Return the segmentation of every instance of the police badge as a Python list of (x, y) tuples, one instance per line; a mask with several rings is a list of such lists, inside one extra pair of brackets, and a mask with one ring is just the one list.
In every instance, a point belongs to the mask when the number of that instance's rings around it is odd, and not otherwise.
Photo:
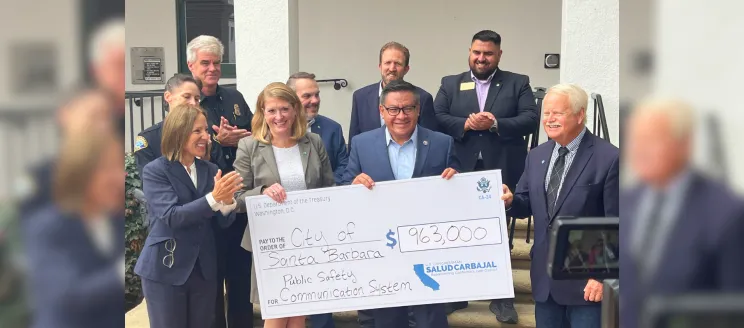
[(234, 115), (237, 116), (241, 116), (240, 109), (238, 105), (239, 104), (234, 104)]
[(485, 193), (489, 192), (491, 188), (490, 185), (490, 181), (488, 180), (484, 177), (483, 177), (476, 183), (478, 184), (477, 191), (479, 191)]
[(138, 152), (137, 151), (142, 149), (147, 148), (148, 144), (146, 139), (142, 136), (137, 136), (134, 146), (134, 152)]

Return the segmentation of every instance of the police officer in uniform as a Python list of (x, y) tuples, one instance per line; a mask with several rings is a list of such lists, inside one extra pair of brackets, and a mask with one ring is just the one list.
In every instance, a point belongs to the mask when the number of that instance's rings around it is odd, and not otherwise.
[[(222, 164), (217, 164), (224, 174), (233, 171), (233, 163), (236, 155), (238, 141), (250, 135), (251, 123), (253, 115), (242, 94), (235, 89), (218, 86), (221, 75), (221, 63), (224, 53), (224, 45), (214, 36), (201, 35), (191, 40), (187, 46), (187, 64), (193, 76), (202, 82), (200, 106), (206, 110), (209, 124), (213, 130), (212, 141), (213, 148), (220, 148)], [(215, 238), (218, 243), (218, 266), (223, 274), (227, 296), (227, 305), (221, 292), (217, 294), (217, 318), (214, 327), (221, 328), (226, 327), (237, 328), (253, 327), (253, 309), (250, 299), (251, 253), (239, 246), (248, 220), (245, 212), (237, 215), (233, 224), (226, 230), (215, 229), (220, 235)], [(227, 319), (225, 323), (225, 312), (227, 312)], [(223, 284), (220, 282), (220, 292)]]
[[(202, 84), (191, 76), (182, 74), (176, 74), (168, 80), (165, 86), (164, 99), (168, 105), (166, 109), (184, 104), (198, 105), (201, 98), (201, 88)], [(144, 166), (162, 155), (160, 148), (162, 136), (162, 130), (163, 120), (139, 133), (135, 141), (134, 150), (134, 156), (140, 178), (141, 177)], [(220, 147), (212, 147), (211, 152), (210, 161), (218, 165), (223, 165)]]

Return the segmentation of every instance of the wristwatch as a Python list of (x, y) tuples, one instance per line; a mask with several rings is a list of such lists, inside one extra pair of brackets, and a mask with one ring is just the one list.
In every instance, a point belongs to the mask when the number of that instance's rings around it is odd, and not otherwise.
[(498, 133), (498, 122), (496, 119), (493, 124), (489, 129), (490, 132), (494, 133)]

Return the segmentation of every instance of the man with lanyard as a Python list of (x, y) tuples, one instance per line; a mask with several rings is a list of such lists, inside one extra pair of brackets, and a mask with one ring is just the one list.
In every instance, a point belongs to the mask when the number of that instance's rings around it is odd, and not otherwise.
[[(200, 106), (208, 112), (208, 122), (214, 131), (212, 147), (221, 147), (224, 167), (220, 167), (224, 175), (232, 170), (239, 139), (250, 136), (251, 122), (253, 115), (242, 94), (235, 89), (220, 87), (218, 83), (221, 76), (221, 63), (224, 53), (224, 47), (220, 40), (212, 36), (202, 35), (193, 39), (187, 46), (187, 65), (193, 76), (202, 82)], [(250, 298), (251, 253), (243, 249), (240, 244), (247, 222), (247, 215), (238, 214), (232, 226), (225, 230), (216, 229), (220, 235), (215, 238), (218, 243), (218, 253), (223, 255), (218, 260), (218, 267), (225, 280), (225, 287), (227, 295), (227, 320), (225, 321), (225, 305), (222, 293), (218, 293), (215, 327), (253, 327), (253, 310)], [(222, 290), (222, 282), (220, 278), (220, 290)]]

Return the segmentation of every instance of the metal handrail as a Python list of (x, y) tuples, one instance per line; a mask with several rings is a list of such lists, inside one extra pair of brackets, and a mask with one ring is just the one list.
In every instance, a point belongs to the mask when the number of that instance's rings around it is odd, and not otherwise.
[[(166, 89), (153, 89), (155, 90), (133, 91), (129, 91), (125, 92), (125, 101), (129, 106), (129, 112), (130, 122), (129, 126), (130, 140), (130, 144), (129, 151), (133, 151), (136, 136), (134, 120), (135, 108), (136, 106), (140, 115), (140, 131), (145, 129), (157, 123), (155, 120), (155, 109), (158, 102), (155, 98), (161, 98), (159, 102), (161, 110), (161, 117), (165, 117), (167, 110), (167, 102), (163, 99), (163, 95)], [(150, 103), (150, 126), (145, 126), (145, 104)], [(223, 84), (219, 87), (231, 88), (235, 88), (237, 84)]]
[(606, 115), (601, 95), (593, 92), (591, 96), (594, 101), (593, 133), (598, 136), (610, 142), (611, 142), (607, 122)]

